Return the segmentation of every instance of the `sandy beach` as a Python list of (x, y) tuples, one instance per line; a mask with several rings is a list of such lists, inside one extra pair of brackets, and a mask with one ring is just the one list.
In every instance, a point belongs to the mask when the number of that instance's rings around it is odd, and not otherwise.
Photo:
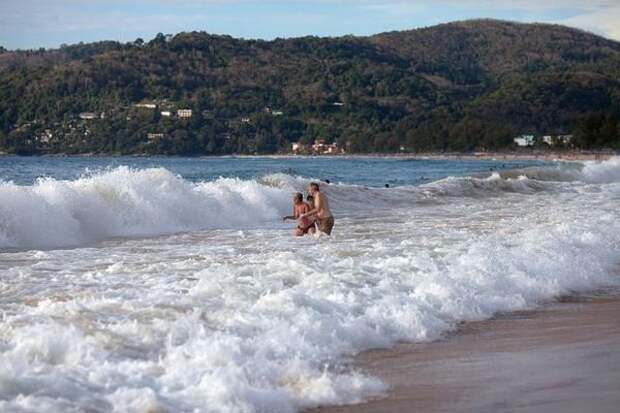
[(433, 412), (587, 412), (594, 413), (617, 412), (620, 398), (620, 297), (617, 292), (565, 298), (556, 303), (546, 305), (539, 309), (498, 316), (490, 320), (465, 324), (455, 333), (438, 342), (426, 344), (402, 344), (391, 350), (372, 351), (361, 354), (355, 361), (363, 370), (384, 380), (391, 387), (386, 397), (359, 405), (314, 409), (312, 413)]

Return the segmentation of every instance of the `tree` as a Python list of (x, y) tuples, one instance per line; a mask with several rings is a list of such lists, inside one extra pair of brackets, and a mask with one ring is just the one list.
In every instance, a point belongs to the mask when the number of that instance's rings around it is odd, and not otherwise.
[[(338, 142), (355, 152), (398, 151), (402, 145), (412, 151), (437, 151), (511, 148), (511, 137), (531, 131), (538, 135), (563, 133), (575, 126), (575, 140), (588, 148), (617, 147), (620, 100), (617, 85), (620, 50), (616, 43), (568, 28), (489, 21), (476, 21), (442, 25), (420, 30), (388, 33), (367, 37), (278, 39), (274, 41), (244, 40), (198, 32), (183, 33), (171, 38), (159, 32), (145, 47), (142, 38), (129, 43), (101, 42), (64, 46), (59, 50), (5, 51), (0, 62), (0, 128), (5, 134), (3, 146), (13, 145), (7, 136), (29, 123), (54, 129), (58, 151), (128, 153), (134, 152), (199, 154), (204, 153), (268, 153), (290, 150), (290, 142), (312, 143), (316, 139)], [(187, 120), (160, 116), (158, 110), (137, 115), (133, 105), (143, 99), (157, 101), (163, 111), (192, 107), (194, 116)], [(80, 120), (80, 112), (106, 112), (106, 119)], [(166, 133), (167, 138), (148, 143), (144, 140), (148, 132)], [(597, 112), (592, 120), (585, 119), (593, 107)], [(283, 111), (281, 116), (263, 108)], [(50, 150), (34, 146), (33, 151)]]
[(166, 41), (166, 38), (164, 34), (160, 32), (159, 34), (158, 32), (154, 39), (153, 39), (147, 44), (150, 46), (160, 46), (165, 45)]

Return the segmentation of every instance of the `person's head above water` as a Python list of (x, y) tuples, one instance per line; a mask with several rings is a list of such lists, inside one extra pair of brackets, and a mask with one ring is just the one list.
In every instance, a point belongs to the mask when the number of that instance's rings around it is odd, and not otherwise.
[(319, 192), (319, 184), (315, 182), (313, 182), (309, 184), (309, 193), (310, 195), (314, 195), (314, 193)]
[(293, 196), (293, 202), (296, 204), (303, 202), (303, 194), (299, 192), (295, 192)]
[(306, 197), (306, 201), (312, 203), (314, 199), (315, 198), (311, 195), (309, 193)]

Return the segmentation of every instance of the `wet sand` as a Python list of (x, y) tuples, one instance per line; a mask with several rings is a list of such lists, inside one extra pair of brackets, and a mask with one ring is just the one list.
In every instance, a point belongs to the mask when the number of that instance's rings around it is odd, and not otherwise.
[(395, 349), (365, 352), (356, 358), (356, 365), (368, 373), (380, 378), (391, 387), (386, 397), (358, 405), (314, 409), (311, 413), (364, 413), (377, 412), (388, 413), (435, 412), (585, 412), (592, 413), (620, 411), (620, 293), (570, 297), (536, 310), (503, 315), (485, 321), (463, 324), (458, 331), (437, 342), (424, 344), (400, 344)]

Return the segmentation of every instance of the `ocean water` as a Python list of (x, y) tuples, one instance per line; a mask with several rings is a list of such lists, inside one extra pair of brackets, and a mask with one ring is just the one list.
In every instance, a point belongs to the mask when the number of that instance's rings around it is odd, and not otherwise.
[[(461, 322), (488, 318), (497, 313), (528, 308), (561, 295), (618, 285), (617, 268), (620, 256), (620, 157), (602, 162), (431, 161), (394, 159), (282, 158), (4, 158), (0, 158), (0, 412), (294, 412), (319, 405), (353, 403), (384, 393), (386, 385), (351, 365), (352, 356), (369, 348), (388, 348), (400, 340), (431, 341), (454, 329)], [(281, 216), (290, 214), (292, 192), (304, 189), (311, 180), (331, 180), (323, 186), (337, 220), (332, 237), (292, 237), (293, 223), (281, 223)]]

